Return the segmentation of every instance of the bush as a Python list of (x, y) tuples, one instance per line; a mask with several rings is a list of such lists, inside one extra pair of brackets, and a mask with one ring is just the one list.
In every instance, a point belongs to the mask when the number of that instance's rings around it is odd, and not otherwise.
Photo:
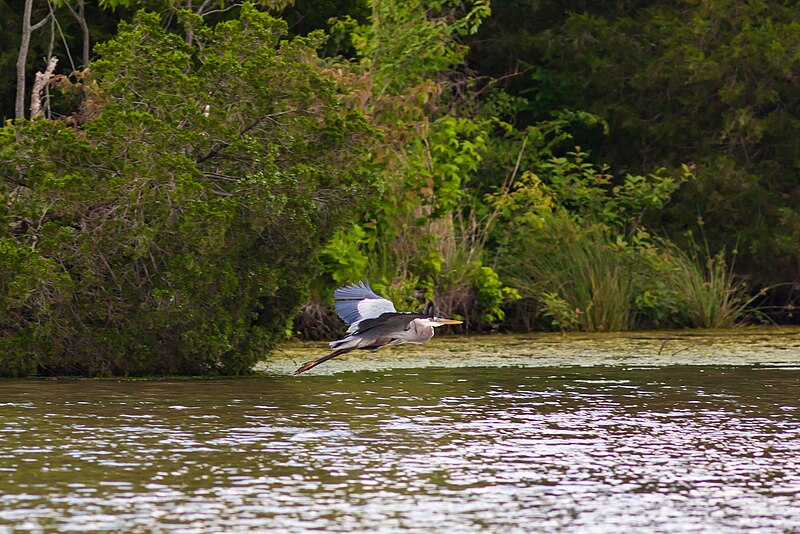
[(750, 307), (755, 297), (747, 297), (744, 284), (735, 278), (722, 252), (702, 259), (696, 252), (688, 253), (666, 240), (650, 240), (633, 245), (615, 240), (599, 227), (581, 227), (563, 213), (546, 217), (545, 225), (537, 232), (526, 235), (517, 241), (512, 253), (505, 258), (502, 271), (507, 283), (517, 288), (523, 296), (536, 302), (539, 314), (545, 319), (545, 326), (566, 331), (623, 331), (638, 328), (728, 328), (741, 324), (751, 311)]
[(661, 209), (683, 181), (692, 178), (688, 167), (679, 181), (657, 173), (648, 176), (628, 175), (616, 186), (605, 168), (598, 169), (586, 160), (585, 154), (578, 150), (564, 157), (546, 159), (535, 166), (536, 172), (527, 171), (509, 188), (491, 196), (491, 201), (505, 218), (505, 253), (501, 258), (501, 273), (505, 282), (519, 290), (523, 298), (535, 303), (547, 326), (563, 330), (605, 331), (661, 327), (731, 327), (742, 319), (750, 302), (744, 298), (743, 287), (727, 269), (724, 254), (710, 255), (704, 265), (697, 254), (687, 254), (670, 242), (653, 238), (641, 224), (644, 211)]
[(191, 18), (193, 45), (161, 29), (159, 17), (141, 12), (132, 25), (123, 24), (116, 39), (97, 48), (101, 56), (80, 88), (93, 97), (69, 123), (40, 120), (0, 128), (0, 374), (17, 375), (38, 371), (55, 374), (174, 374), (247, 373), (274, 341), (283, 337), (293, 314), (302, 302), (318, 249), (373, 190), (374, 182), (365, 166), (371, 133), (362, 116), (341, 107), (334, 83), (320, 71), (314, 50), (321, 43), (317, 37), (280, 41), (287, 29), (284, 23), (245, 5), (240, 20), (225, 22), (212, 29)]

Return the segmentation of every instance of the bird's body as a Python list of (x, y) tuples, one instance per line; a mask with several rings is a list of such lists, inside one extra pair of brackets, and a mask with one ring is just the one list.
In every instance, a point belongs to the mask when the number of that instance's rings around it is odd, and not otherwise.
[(307, 362), (294, 373), (299, 374), (336, 356), (355, 350), (376, 350), (382, 347), (407, 343), (425, 343), (434, 336), (434, 328), (447, 324), (461, 324), (459, 321), (434, 317), (432, 305), (424, 313), (406, 312), (397, 312), (392, 302), (374, 293), (367, 280), (338, 288), (334, 293), (337, 314), (349, 325), (346, 338), (331, 342), (330, 347), (337, 350), (321, 358)]

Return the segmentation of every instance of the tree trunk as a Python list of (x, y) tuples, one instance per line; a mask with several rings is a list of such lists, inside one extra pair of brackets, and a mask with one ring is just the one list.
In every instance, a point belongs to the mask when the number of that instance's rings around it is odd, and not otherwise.
[(49, 15), (35, 25), (31, 25), (31, 18), (32, 14), (33, 0), (25, 0), (22, 24), (22, 33), (18, 58), (16, 65), (17, 82), (15, 106), (15, 115), (16, 119), (25, 119), (25, 94), (26, 90), (25, 81), (25, 71), (31, 36), (33, 32), (40, 27), (49, 19)]
[(17, 82), (15, 108), (15, 115), (16, 119), (24, 119), (25, 99), (25, 69), (32, 30), (30, 22), (31, 17), (33, 0), (25, 0), (22, 24), (22, 32), (20, 48), (16, 66)]
[(83, 54), (83, 68), (87, 68), (90, 61), (90, 34), (88, 25), (85, 16), (85, 4), (84, 0), (78, 0), (78, 21), (83, 33), (83, 46), (82, 50)]

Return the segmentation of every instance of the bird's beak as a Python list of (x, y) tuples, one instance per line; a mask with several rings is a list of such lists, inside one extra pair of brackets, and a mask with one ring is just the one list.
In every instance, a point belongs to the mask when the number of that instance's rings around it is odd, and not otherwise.
[(445, 319), (438, 319), (437, 317), (436, 322), (442, 325), (454, 325), (461, 324), (464, 322), (459, 320)]

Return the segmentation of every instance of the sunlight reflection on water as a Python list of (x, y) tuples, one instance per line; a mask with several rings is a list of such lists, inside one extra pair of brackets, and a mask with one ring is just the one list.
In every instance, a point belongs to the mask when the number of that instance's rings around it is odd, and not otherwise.
[(275, 530), (476, 532), (480, 531), (541, 532), (731, 532), (754, 528), (762, 532), (790, 532), (800, 524), (800, 467), (799, 370), (778, 368), (673, 366), (661, 368), (586, 367), (580, 368), (460, 368), (348, 373), (331, 376), (189, 381), (5, 381), (0, 406), (0, 532), (31, 531), (221, 532)]

